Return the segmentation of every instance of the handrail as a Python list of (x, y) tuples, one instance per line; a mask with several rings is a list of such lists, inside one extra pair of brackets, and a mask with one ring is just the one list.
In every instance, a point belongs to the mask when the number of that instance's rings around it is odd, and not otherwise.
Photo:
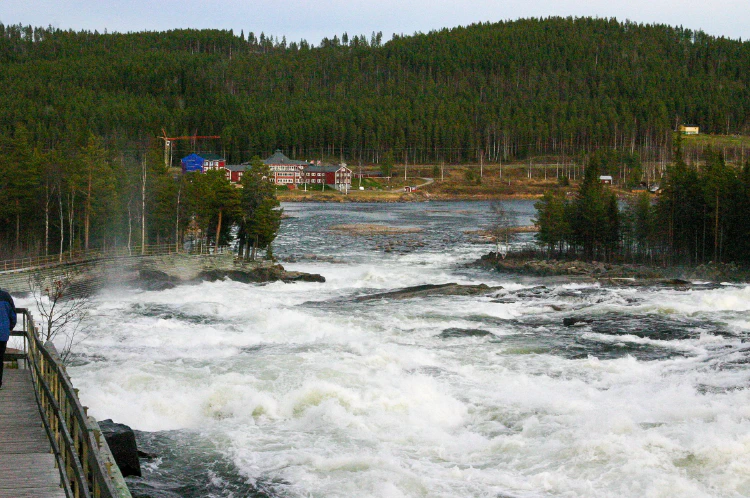
[(60, 474), (62, 486), (68, 498), (130, 498), (130, 494), (102, 436), (97, 423), (87, 415), (87, 408), (81, 405), (77, 393), (53, 344), (49, 341), (44, 345), (38, 334), (31, 315), (26, 308), (17, 308), (17, 313), (23, 316), (23, 335), (27, 344), (27, 358), (30, 365), (35, 394), (44, 426), (49, 438)]
[[(32, 268), (41, 268), (108, 259), (113, 259), (146, 256), (158, 256), (179, 253), (189, 254), (189, 251), (182, 250), (178, 251), (174, 243), (153, 245), (124, 247), (114, 247), (103, 249), (95, 249), (68, 251), (59, 254), (44, 256), (0, 260), (0, 273), (17, 271)], [(203, 245), (201, 250), (208, 250), (212, 254), (222, 254), (229, 250), (228, 246), (207, 246)]]
[(123, 247), (112, 247), (104, 249), (95, 249), (66, 251), (60, 254), (53, 255), (0, 260), (0, 272), (14, 271), (29, 268), (56, 266), (64, 264), (77, 263), (108, 258), (120, 258), (133, 256), (170, 254), (178, 252), (174, 244), (159, 244), (154, 245)]

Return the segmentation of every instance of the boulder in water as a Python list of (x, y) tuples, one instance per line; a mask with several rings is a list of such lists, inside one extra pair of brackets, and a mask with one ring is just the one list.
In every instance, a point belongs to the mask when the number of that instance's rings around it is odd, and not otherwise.
[(98, 422), (98, 424), (123, 477), (132, 476), (142, 476), (141, 471), (138, 452), (134, 433), (132, 429), (126, 425), (115, 423), (110, 419)]
[(280, 265), (272, 266), (260, 266), (247, 268), (226, 270), (217, 269), (202, 271), (197, 279), (211, 282), (228, 278), (234, 281), (244, 283), (260, 283), (282, 281), (287, 283), (296, 282), (325, 282), (325, 278), (317, 274), (310, 274), (302, 272), (287, 271)]
[(491, 335), (491, 332), (483, 329), (471, 329), (453, 328), (449, 328), (444, 330), (438, 336), (444, 339), (450, 338), (473, 337), (481, 337)]
[(592, 323), (594, 320), (585, 318), (578, 317), (567, 317), (563, 319), (563, 325), (566, 327), (579, 326)]
[(324, 283), (326, 278), (319, 274), (314, 274), (302, 272), (292, 271), (286, 271), (281, 280), (286, 283), (297, 282), (313, 282)]
[(167, 290), (175, 287), (178, 280), (175, 278), (162, 271), (149, 269), (140, 269), (138, 272), (138, 278), (136, 285), (143, 290), (154, 291)]
[(454, 283), (448, 283), (444, 284), (431, 284), (409, 287), (393, 291), (358, 297), (355, 301), (366, 301), (378, 299), (405, 299), (438, 296), (471, 296), (488, 294), (503, 288), (501, 287), (491, 287), (485, 284), (471, 285), (465, 285)]

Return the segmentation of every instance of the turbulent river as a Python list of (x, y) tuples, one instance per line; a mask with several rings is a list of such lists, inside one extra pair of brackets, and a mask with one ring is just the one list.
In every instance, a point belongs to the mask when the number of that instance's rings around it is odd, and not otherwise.
[[(286, 217), (274, 250), (287, 269), (324, 274), (327, 283), (249, 285), (226, 281), (183, 286), (160, 292), (112, 290), (95, 297), (93, 322), (70, 373), (93, 417), (110, 418), (137, 429), (140, 448), (157, 456), (143, 462), (144, 478), (128, 479), (135, 496), (168, 497), (655, 497), (750, 496), (750, 286), (708, 285), (686, 290), (670, 288), (616, 288), (552, 279), (530, 279), (464, 267), (489, 249), (471, 232), (485, 226), (490, 210), (487, 202), (383, 204), (294, 204), (284, 206)], [(491, 295), (355, 301), (355, 297), (417, 285), (449, 282), (503, 286)], [(362, 223), (418, 228), (422, 231), (397, 235), (355, 235), (327, 229), (330, 225)], [(518, 225), (529, 225), (534, 212), (532, 201), (506, 202)], [(563, 317), (583, 316), (594, 321), (579, 327), (563, 327)]]

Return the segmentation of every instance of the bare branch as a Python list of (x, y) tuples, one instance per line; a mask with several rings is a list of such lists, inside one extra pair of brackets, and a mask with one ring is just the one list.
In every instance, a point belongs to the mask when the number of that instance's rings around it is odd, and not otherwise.
[(491, 211), (490, 218), (490, 223), (487, 231), (492, 241), (496, 246), (496, 258), (499, 254), (503, 259), (506, 257), (509, 245), (515, 234), (513, 227), (513, 220), (503, 204), (498, 201), (493, 201), (490, 206)]
[(90, 301), (88, 297), (76, 295), (73, 288), (75, 272), (65, 269), (55, 274), (46, 274), (38, 272), (30, 276), (28, 280), (29, 287), (36, 304), (37, 310), (42, 318), (40, 325), (44, 328), (39, 332), (43, 341), (53, 341), (57, 338), (63, 342), (62, 348), (58, 348), (64, 365), (70, 356), (73, 346), (83, 339), (80, 335), (81, 324), (89, 317)]

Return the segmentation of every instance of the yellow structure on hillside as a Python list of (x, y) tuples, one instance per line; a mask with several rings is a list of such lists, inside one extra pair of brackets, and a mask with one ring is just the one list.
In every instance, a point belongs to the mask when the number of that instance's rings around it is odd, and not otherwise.
[(699, 126), (697, 125), (679, 125), (679, 130), (682, 134), (687, 135), (695, 135), (699, 134)]

